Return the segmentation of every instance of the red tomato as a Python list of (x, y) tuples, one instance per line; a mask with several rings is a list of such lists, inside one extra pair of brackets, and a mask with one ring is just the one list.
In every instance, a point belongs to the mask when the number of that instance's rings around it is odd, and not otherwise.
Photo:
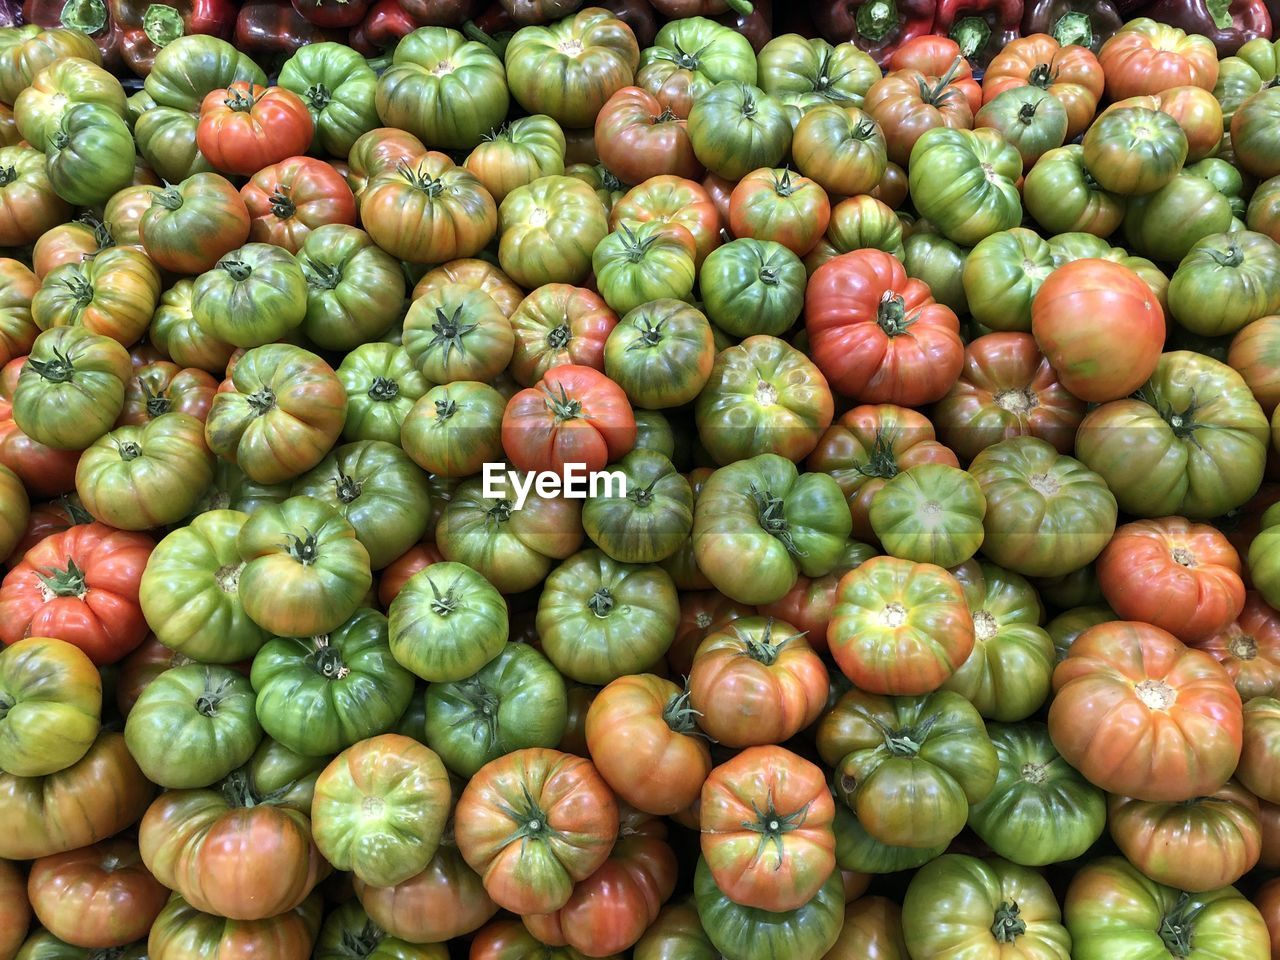
[(1192, 85), (1212, 90), (1217, 80), (1219, 70), (1217, 52), (1212, 40), (1144, 17), (1131, 21), (1107, 40), (1099, 51), (1098, 58), (1105, 75), (1107, 92), (1113, 100), (1144, 94), (1155, 94), (1174, 87)]
[(1056, 371), (1063, 385), (1074, 395), (1086, 401), (1099, 403), (1124, 398), (1138, 389), (1154, 371), (1165, 341), (1164, 313), (1148, 285), (1131, 269), (1108, 260), (1087, 258), (1065, 264), (1053, 271), (1041, 286), (1032, 303), (1032, 331), (1039, 346)]
[(205, 96), (200, 106), (200, 117), (196, 132), (197, 145), (210, 164), (217, 170), (248, 176), (272, 164), (307, 151), (313, 136), (313, 123), (305, 102), (291, 91), (278, 87), (264, 87), (244, 81), (237, 81), (224, 89), (215, 89)]
[(1213, 526), (1192, 523), (1178, 516), (1153, 520), (1140, 520), (1120, 527), (1097, 560), (1096, 570), (1104, 597), (1121, 618), (1146, 622), (1166, 630), (1185, 642), (1192, 642), (1222, 631), (1238, 617), (1245, 603), (1245, 588), (1240, 575), (1241, 563), (1234, 546)]
[(634, 446), (637, 432), (634, 414), (624, 391), (602, 373), (589, 367), (567, 364), (549, 369), (537, 385), (520, 391), (509, 402), (504, 413), (501, 431), (503, 447), (512, 464), (521, 470), (564, 472), (565, 464), (585, 464), (586, 471), (597, 471), (621, 458)]
[(80, 648), (98, 665), (114, 663), (138, 646), (146, 636), (147, 626), (138, 601), (139, 582), (154, 544), (145, 534), (120, 531), (97, 522), (73, 527), (39, 542), (6, 576), (0, 588), (0, 640), (8, 646), (27, 636), (45, 636), (65, 640)]
[(1258, 593), (1250, 591), (1246, 596), (1243, 609), (1235, 621), (1220, 631), (1194, 643), (1196, 647), (1211, 654), (1223, 664), (1244, 701), (1260, 696), (1276, 697), (1280, 692), (1280, 614), (1268, 605)]
[(865, 403), (891, 403), (914, 407), (939, 400), (954, 384), (963, 367), (964, 355), (957, 316), (951, 309), (935, 302), (926, 283), (907, 276), (903, 265), (892, 255), (873, 248), (838, 255), (818, 268), (810, 278), (806, 292), (805, 313), (812, 358), (836, 391)]
[(297, 254), (310, 232), (320, 226), (334, 223), (354, 225), (356, 220), (356, 202), (348, 184), (332, 166), (318, 159), (296, 156), (259, 170), (239, 192), (251, 217), (249, 241), (271, 243)]
[(606, 168), (625, 183), (640, 184), (651, 177), (666, 174), (691, 179), (700, 177), (704, 169), (695, 156), (687, 131), (687, 120), (678, 117), (649, 92), (639, 87), (629, 86), (616, 91), (602, 107), (595, 121), (595, 142), (602, 162)]

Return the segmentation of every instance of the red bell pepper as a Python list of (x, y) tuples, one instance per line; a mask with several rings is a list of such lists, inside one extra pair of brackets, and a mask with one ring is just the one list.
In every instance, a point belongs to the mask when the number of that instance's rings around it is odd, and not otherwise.
[(1191, 33), (1203, 35), (1213, 41), (1221, 58), (1232, 55), (1245, 43), (1258, 37), (1271, 38), (1272, 19), (1264, 0), (1157, 0), (1144, 11), (1144, 15)]
[(293, 7), (302, 17), (323, 28), (344, 28), (356, 26), (364, 17), (371, 0), (292, 0)]
[(121, 30), (121, 52), (125, 63), (140, 77), (149, 74), (156, 55), (161, 48), (182, 36), (195, 34), (210, 35), (229, 40), (232, 36), (236, 18), (237, 4), (231, 0), (174, 0), (170, 3), (153, 3), (148, 0), (109, 0), (110, 14)]
[(376, 0), (361, 23), (351, 31), (348, 43), (365, 57), (375, 57), (386, 51), (393, 49), (402, 37), (413, 31), (418, 26), (397, 0)]
[(458, 27), (474, 15), (478, 4), (473, 0), (399, 0), (400, 5), (419, 26), (435, 26)]
[(22, 5), (20, 21), (47, 28), (66, 27), (79, 30), (92, 37), (100, 50), (105, 68), (116, 72), (123, 63), (121, 53), (122, 33), (103, 0), (72, 0), (68, 3), (61, 0), (25, 0)]
[(916, 37), (928, 34), (934, 30), (936, 0), (820, 0), (812, 8), (814, 24), (825, 39), (832, 43), (851, 42), (872, 56), (883, 66), (900, 46)]
[(949, 36), (959, 44), (962, 54), (973, 63), (985, 65), (1005, 44), (1021, 35), (1021, 27), (1024, 11), (1024, 0), (939, 0), (934, 32)]
[(1022, 27), (1024, 37), (1039, 33), (1051, 35), (1062, 46), (1074, 44), (1087, 47), (1096, 53), (1102, 44), (1122, 26), (1124, 18), (1116, 4), (1110, 0), (1027, 0)]

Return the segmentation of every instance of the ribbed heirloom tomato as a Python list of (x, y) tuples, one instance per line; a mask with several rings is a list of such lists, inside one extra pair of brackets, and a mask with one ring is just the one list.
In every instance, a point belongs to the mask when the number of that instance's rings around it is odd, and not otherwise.
[(511, 398), (504, 413), (502, 427), (503, 448), (513, 464), (522, 470), (549, 470), (563, 473), (566, 464), (585, 464), (588, 471), (596, 471), (627, 453), (635, 443), (636, 429), (634, 414), (624, 392), (600, 372), (588, 367), (569, 364), (550, 368), (535, 386), (521, 391)]

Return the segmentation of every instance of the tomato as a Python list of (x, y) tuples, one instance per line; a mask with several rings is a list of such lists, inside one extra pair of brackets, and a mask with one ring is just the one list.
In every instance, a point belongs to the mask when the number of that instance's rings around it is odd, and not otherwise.
[(658, 31), (652, 45), (642, 51), (635, 79), (636, 85), (651, 92), (664, 107), (669, 107), (678, 118), (689, 118), (693, 103), (703, 98), (717, 83), (731, 81), (749, 85), (755, 83), (758, 75), (755, 53), (749, 41), (738, 32), (699, 15), (669, 22)]
[(1270, 415), (1280, 403), (1280, 344), (1280, 317), (1263, 317), (1240, 330), (1231, 341), (1227, 361), (1242, 377), (1266, 415)]
[(359, 137), (378, 126), (379, 119), (375, 107), (376, 74), (363, 58), (341, 44), (324, 42), (308, 44), (298, 49), (281, 67), (278, 80), (279, 86), (296, 94), (306, 103), (313, 123), (312, 152), (345, 158)]
[(1068, 118), (1067, 139), (1073, 139), (1085, 130), (1093, 118), (1104, 88), (1104, 73), (1097, 57), (1085, 46), (1072, 44), (1064, 46), (1048, 34), (1038, 33), (1011, 41), (987, 66), (982, 81), (984, 103), (989, 103), (1008, 90), (1021, 88), (1026, 85), (1044, 90), (1054, 96), (1065, 108)]
[(30, 24), (6, 31), (0, 51), (3, 67), (0, 83), (0, 101), (12, 105), (21, 91), (31, 85), (36, 75), (56, 60), (68, 57), (83, 58), (99, 66), (103, 60), (95, 42), (79, 30), (57, 28), (49, 30)]
[(1226, 628), (1240, 614), (1246, 599), (1238, 555), (1224, 535), (1208, 525), (1190, 523), (1176, 516), (1157, 520), (1132, 522), (1121, 527), (1098, 559), (1098, 577), (1108, 604), (1124, 619), (1139, 620), (1161, 627), (1186, 642), (1200, 641)]
[(792, 149), (793, 157), (800, 172), (832, 194), (847, 196), (869, 193), (883, 178), (887, 164), (887, 149), (883, 133), (876, 122), (856, 106), (826, 102), (824, 97), (822, 103), (807, 111), (796, 125)]
[(1213, 794), (1185, 802), (1152, 803), (1115, 795), (1109, 799), (1109, 826), (1112, 838), (1131, 863), (1154, 881), (1192, 892), (1212, 891), (1238, 881), (1257, 862), (1261, 848), (1261, 833), (1257, 815), (1257, 800), (1237, 783), (1230, 782)]
[[(1125, 233), (1130, 246), (1138, 252), (1163, 261), (1174, 262), (1182, 259), (1199, 242), (1228, 229), (1232, 222), (1230, 203), (1209, 181), (1187, 173), (1181, 173), (1154, 193), (1130, 199), (1125, 220)], [(1235, 332), (1233, 327), (1225, 332)]]
[(120, 418), (120, 424), (142, 426), (170, 412), (190, 415), (201, 421), (205, 421), (219, 382), (202, 370), (192, 368), (182, 369), (177, 364), (162, 360), (147, 364), (137, 369), (127, 384), (124, 410)]
[(873, 499), (868, 517), (875, 535), (891, 556), (914, 561), (952, 567), (971, 558), (981, 544), (983, 536), (982, 519), (985, 509), (985, 499), (976, 481), (959, 468), (943, 464), (926, 463), (911, 468), (886, 482)]
[(262, 737), (262, 729), (254, 715), (254, 689), (247, 678), (228, 667), (191, 664), (164, 671), (142, 690), (125, 724), (126, 744), (149, 779), (167, 788), (208, 787), (251, 759)]
[[(879, 200), (868, 195), (846, 198), (834, 206), (826, 234), (805, 258), (805, 265), (811, 276), (819, 267), (840, 254), (865, 249), (875, 249), (890, 253), (902, 261), (906, 260), (903, 238), (903, 224), (896, 212)], [(949, 242), (939, 236), (944, 244)]]
[(413, 288), (411, 299), (416, 299), (428, 292), (446, 284), (458, 284), (478, 290), (490, 296), (506, 316), (510, 317), (525, 296), (525, 291), (495, 264), (486, 259), (461, 258), (443, 264), (424, 273)]
[(27, 636), (55, 637), (75, 644), (99, 664), (115, 662), (139, 644), (147, 631), (138, 603), (139, 580), (153, 546), (151, 539), (142, 534), (118, 531), (99, 523), (77, 526), (47, 538), (32, 548), (5, 578), (0, 591), (0, 640), (10, 645)]
[(707, 314), (719, 329), (736, 336), (769, 335), (778, 337), (791, 328), (803, 308), (806, 275), (801, 261), (791, 250), (774, 241), (745, 238), (732, 241), (712, 251), (703, 264), (699, 274), (699, 287)]
[(239, 192), (250, 217), (250, 239), (254, 242), (275, 244), (297, 255), (311, 233), (325, 224), (354, 225), (356, 213), (355, 199), (345, 181), (330, 165), (314, 158), (292, 157), (260, 168)]
[(569, 364), (603, 369), (605, 343), (618, 318), (598, 295), (589, 290), (564, 284), (548, 284), (535, 290), (522, 300), (510, 317), (515, 343), (510, 369), (517, 382), (524, 386), (533, 386), (551, 367)]
[(912, 149), (909, 170), (911, 195), (918, 211), (938, 227), (942, 234), (959, 244), (972, 244), (998, 231), (1015, 227), (1022, 219), (1022, 209), (1016, 183), (1022, 172), (1022, 163), (1017, 151), (995, 131), (983, 129), (972, 131), (941, 128), (926, 131), (917, 139)]
[(69, 325), (81, 326), (92, 333), (110, 337), (125, 345), (132, 344), (144, 334), (160, 295), (160, 273), (146, 255), (133, 248), (119, 247), (105, 250), (83, 263), (68, 263), (54, 269), (46, 277), (31, 303), (32, 318), (42, 330)]
[(840, 670), (863, 690), (898, 695), (915, 695), (935, 690), (967, 660), (974, 646), (974, 627), (959, 583), (942, 568), (889, 557), (876, 557), (846, 574), (837, 587), (836, 601), (827, 632), (827, 641)]
[(43, 154), (27, 145), (0, 146), (0, 239), (5, 247), (15, 247), (34, 242), (46, 231), (70, 217), (71, 205), (56, 193), (48, 175)]
[(1065, 922), (1072, 941), (1072, 956), (1081, 960), (1132, 960), (1144, 956), (1216, 956), (1266, 960), (1269, 953), (1267, 929), (1258, 911), (1231, 886), (1201, 894), (1190, 894), (1151, 881), (1121, 857), (1107, 857), (1094, 861), (1075, 874), (1064, 900)]
[(496, 233), (498, 223), (497, 208), (490, 194), (470, 172), (454, 164), (447, 155), (432, 150), (392, 164), (372, 175), (360, 196), (360, 214), (362, 222), (377, 245), (393, 256), (416, 263), (436, 263), (473, 256), (485, 247)]
[(1086, 164), (1083, 146), (1076, 144), (1069, 144), (1045, 153), (1027, 170), (1023, 186), (1023, 199), (1027, 211), (1043, 229), (1054, 233), (1084, 231), (1102, 237), (1108, 236), (1120, 225), (1125, 206), (1121, 197), (1103, 188)]
[(565, 559), (579, 549), (582, 541), (580, 502), (562, 497), (543, 497), (527, 486), (528, 496), (518, 510), (514, 484), (506, 477), (499, 477), (494, 487), (495, 497), (486, 497), (480, 477), (465, 481), (454, 491), (452, 500), (445, 505), (435, 530), (435, 539), (444, 558), (470, 566), (505, 594), (519, 593), (537, 586), (546, 576), (555, 561)]
[(643, 222), (623, 221), (594, 248), (591, 259), (597, 285), (607, 304), (621, 315), (649, 301), (662, 298), (686, 299), (692, 291), (696, 275), (696, 242), (692, 234), (680, 224), (652, 220)]
[(498, 391), (486, 384), (473, 381), (456, 381), (430, 389), (410, 410), (402, 426), (401, 442), (407, 454), (423, 469), (440, 476), (461, 478), (478, 474), (486, 462), (502, 460), (501, 422), (506, 400)]
[(384, 733), (349, 747), (330, 763), (316, 781), (312, 813), (317, 847), (335, 867), (352, 871), (364, 883), (382, 887), (396, 885), (422, 872), (435, 854), (450, 808), (451, 800), (448, 776), (442, 763), (432, 751), (405, 736)]
[(315, 762), (289, 755), (268, 741), (247, 766), (234, 774), (221, 789), (166, 791), (149, 806), (139, 827), (138, 841), (144, 862), (158, 880), (182, 895), (191, 905), (230, 919), (262, 920), (297, 908), (328, 870), (314, 843), (308, 814)]
[(235, 510), (213, 510), (193, 518), (189, 525), (177, 529), (162, 539), (150, 556), (141, 578), (139, 598), (143, 614), (160, 640), (173, 649), (203, 662), (236, 662), (253, 655), (267, 639), (266, 633), (248, 618), (238, 591), (239, 577), (244, 565), (236, 548), (236, 539), (248, 516)]
[(991, 128), (1001, 133), (1017, 150), (1025, 167), (1031, 167), (1045, 152), (1062, 146), (1066, 138), (1068, 126), (1068, 115), (1065, 107), (1051, 94), (1033, 85), (1005, 90), (981, 108), (975, 117), (975, 129)]
[(885, 402), (917, 405), (940, 399), (957, 378), (964, 362), (957, 317), (950, 309), (934, 302), (925, 283), (908, 277), (900, 262), (889, 254), (874, 249), (839, 255), (812, 274), (806, 293), (806, 327), (815, 361), (839, 392), (867, 402)]
[(151, 192), (150, 204), (138, 223), (139, 237), (146, 252), (159, 267), (176, 273), (197, 274), (212, 269), (222, 257), (242, 246), (249, 239), (250, 215), (238, 192), (224, 177), (214, 173), (198, 173), (177, 184)]
[(625, 183), (642, 183), (653, 176), (670, 175), (685, 178), (697, 178), (704, 170), (694, 153), (687, 130), (687, 121), (676, 116), (669, 107), (664, 107), (653, 94), (639, 87), (627, 86), (614, 92), (600, 109), (595, 120), (596, 142), (602, 153), (601, 159), (606, 168)]
[(45, 331), (36, 338), (30, 356), (23, 365), (13, 397), (13, 419), (32, 440), (60, 449), (82, 450), (107, 431), (123, 409), (125, 383), (129, 378), (132, 365), (127, 352), (116, 341), (78, 326), (62, 326)]
[(564, 174), (565, 136), (555, 120), (545, 115), (535, 115), (507, 123), (485, 135), (466, 160), (465, 166), (476, 176), (499, 204), (512, 191), (542, 177)]
[(0, 771), (19, 777), (40, 777), (66, 769), (80, 760), (90, 750), (98, 733), (102, 693), (98, 672), (87, 656), (71, 644), (57, 639), (36, 636), (22, 639), (0, 650), (0, 700), (5, 714), (0, 723)]
[(427, 149), (421, 140), (404, 130), (387, 127), (378, 127), (362, 134), (355, 140), (347, 154), (348, 168), (347, 179), (357, 200), (361, 200), (368, 183), (377, 175), (393, 170), (402, 162), (409, 162), (427, 153)]
[(223, 374), (236, 347), (207, 334), (195, 320), (193, 313), (193, 280), (183, 279), (164, 292), (147, 332), (148, 340), (180, 366), (195, 367), (210, 373)]
[(26, 542), (31, 519), (30, 499), (20, 476), (8, 467), (0, 464), (0, 513), (0, 555), (7, 556), (13, 555), (17, 550), (24, 553), (27, 548)]
[(248, 243), (222, 258), (215, 266), (198, 277), (192, 291), (192, 314), (195, 322), (208, 336), (242, 347), (251, 348), (277, 340), (301, 324), (306, 313), (307, 287), (303, 272), (292, 255), (278, 246), (262, 243)]
[(938, 128), (967, 129), (972, 126), (974, 113), (980, 103), (981, 95), (974, 81), (960, 78), (961, 57), (939, 75), (928, 75), (912, 68), (892, 71), (874, 84), (867, 92), (862, 107), (882, 129), (886, 143), (888, 160), (900, 167), (906, 168), (915, 144), (925, 132)]
[(1212, 336), (1236, 333), (1264, 316), (1280, 311), (1280, 292), (1275, 291), (1262, 279), (1280, 268), (1280, 244), (1262, 234), (1242, 231), (1203, 237), (1191, 247), (1174, 273), (1169, 289), (1170, 309), (1178, 323), (1195, 333)]
[(418, 399), (427, 392), (427, 382), (417, 370), (407, 352), (399, 345), (387, 343), (367, 343), (357, 346), (346, 355), (335, 373), (348, 395), (348, 405), (342, 435), (345, 440), (377, 440), (400, 444), (402, 424)]
[(804, 177), (793, 177), (788, 169), (776, 170), (764, 168), (745, 175), (734, 190), (730, 200), (730, 227), (735, 236), (777, 242), (798, 255), (805, 255), (816, 246), (826, 230), (830, 217), (830, 203), (823, 189), (814, 182)]
[(2, 367), (15, 358), (26, 354), (40, 331), (31, 316), (31, 302), (42, 286), (39, 277), (18, 260), (3, 258), (0, 262), (0, 359)]
[(1028, 722), (1010, 725), (992, 723), (986, 726), (999, 762), (995, 785), (985, 799), (972, 806), (968, 814), (970, 827), (998, 855), (1025, 866), (1037, 866), (1075, 859), (1083, 854), (1101, 837), (1106, 819), (1106, 803), (1102, 793), (1062, 759), (1054, 747), (1046, 727), (1042, 723)]
[(1271, 696), (1280, 691), (1280, 616), (1256, 593), (1247, 593), (1242, 611), (1236, 620), (1221, 630), (1196, 642), (1195, 646), (1212, 654), (1226, 668), (1243, 700), (1247, 701), (1256, 696)]
[(1245, 100), (1231, 119), (1231, 141), (1239, 166), (1246, 172), (1260, 179), (1266, 179), (1280, 174), (1280, 165), (1274, 158), (1276, 143), (1274, 126), (1280, 111), (1280, 95), (1275, 94), (1275, 88), (1267, 88)]
[(562, 473), (567, 463), (583, 463), (588, 472), (597, 471), (626, 454), (635, 443), (635, 419), (624, 391), (599, 372), (588, 367), (567, 364), (550, 368), (536, 386), (522, 390), (509, 401), (502, 423), (502, 444), (513, 465), (522, 470), (552, 470)]
[(237, 536), (237, 549), (245, 565), (238, 576), (242, 604), (247, 615), (261, 627), (280, 637), (312, 636), (336, 630), (354, 614), (372, 582), (367, 551), (357, 538), (355, 529), (334, 507), (310, 497), (295, 496), (277, 505), (263, 506), (250, 517)]
[(476, 673), (503, 650), (508, 637), (508, 620), (506, 606), (499, 592), (482, 575), (461, 563), (443, 562), (430, 565), (412, 576), (390, 606), (390, 634), (391, 652), (399, 663), (416, 675), (435, 683), (460, 681)]
[(720, 245), (722, 224), (720, 214), (707, 191), (695, 181), (667, 175), (650, 178), (628, 192), (614, 204), (610, 213), (610, 224), (615, 228), (621, 223), (629, 221), (632, 227), (638, 222), (654, 221), (677, 224), (685, 228), (695, 241), (695, 265), (700, 267), (707, 255)]
[(132, 134), (126, 122), (108, 107), (94, 103), (78, 103), (68, 108), (48, 135), (47, 169), (49, 182), (59, 197), (71, 204), (84, 206), (101, 204), (117, 191), (130, 185), (136, 156)]
[(658, 662), (673, 641), (679, 610), (674, 583), (660, 567), (617, 563), (599, 550), (585, 550), (570, 557), (551, 573), (538, 601), (537, 630), (545, 654), (567, 678), (600, 686), (626, 674), (640, 672)]
[(46, 152), (53, 134), (57, 131), (63, 115), (69, 108), (79, 103), (93, 103), (106, 106), (118, 116), (124, 117), (126, 102), (125, 93), (120, 83), (94, 60), (66, 55), (50, 63), (32, 77), (30, 85), (21, 91), (13, 102), (14, 116), (21, 139)]
[(314, 353), (286, 344), (270, 344), (250, 350), (236, 363), (230, 379), (232, 387), (216, 394), (204, 431), (211, 451), (239, 465), (251, 479), (264, 484), (291, 479), (318, 465), (339, 435), (345, 420), (347, 404), (345, 390), (331, 368)]
[(162, 910), (153, 925), (147, 944), (148, 955), (156, 960), (195, 960), (199, 957), (240, 951), (268, 953), (279, 960), (307, 960), (320, 925), (322, 901), (318, 895), (306, 898), (297, 908), (279, 916), (257, 921), (236, 921), (202, 912), (186, 902), (182, 896), (174, 895)]
[(591, 271), (592, 252), (609, 231), (605, 209), (591, 188), (579, 180), (559, 175), (541, 177), (528, 184), (514, 188), (502, 203), (499, 212), (499, 262), (512, 279), (526, 287), (536, 287), (549, 283), (581, 284)]
[(1212, 42), (1204, 36), (1188, 34), (1177, 28), (1143, 17), (1131, 21), (1109, 39), (1099, 51), (1098, 58), (1106, 77), (1107, 92), (1114, 101), (1135, 95), (1159, 93), (1176, 86), (1192, 85), (1212, 90), (1218, 77), (1217, 54)]
[(306, 152), (311, 143), (314, 125), (306, 105), (298, 95), (281, 87), (264, 87), (238, 80), (227, 88), (211, 90), (202, 100), (196, 138), (200, 151), (214, 168), (229, 173), (246, 176), (285, 159)]
[(0, 926), (0, 956), (13, 960), (27, 934), (32, 912), (27, 898), (25, 873), (19, 865), (4, 860), (0, 865), (0, 901), (3, 905), (3, 922)]
[(1038, 345), (1053, 366), (1065, 388), (1081, 399), (1096, 402), (1119, 399), (1135, 391), (1154, 370), (1163, 344), (1165, 327), (1163, 312), (1148, 286), (1131, 270), (1108, 260), (1090, 259), (1077, 260), (1057, 268), (1041, 285), (1032, 304), (1032, 329)]
[(448, 960), (447, 947), (441, 944), (421, 945), (409, 943), (387, 932), (365, 912), (364, 908), (355, 900), (348, 900), (329, 913), (317, 938), (313, 957), (317, 960), (342, 960), (349, 957), (352, 949), (367, 950), (366, 956), (373, 958), (400, 957), (406, 960)]
[(389, 254), (377, 247), (363, 230), (343, 224), (331, 223), (310, 230), (296, 254), (307, 285), (307, 306), (301, 330), (313, 342), (324, 349), (345, 350), (357, 348), (382, 335), (403, 315), (405, 280), (399, 265)]
[(591, 875), (606, 861), (618, 831), (618, 807), (610, 790), (590, 762), (552, 749), (520, 749), (483, 766), (468, 784), (456, 806), (455, 833), (458, 846), (468, 864), (483, 876), (485, 889), (497, 904), (520, 913), (544, 913), (559, 909), (569, 901), (575, 883)]
[(372, 887), (353, 876), (353, 885), (363, 907), (375, 923), (390, 936), (404, 939), (413, 944), (442, 942), (474, 932), (490, 919), (498, 909), (485, 892), (480, 877), (468, 867), (451, 841), (443, 839), (424, 871), (396, 885), (387, 887)]
[[(481, 930), (472, 943), (470, 956), (472, 960), (523, 960), (534, 957), (545, 958), (549, 960), (583, 960), (584, 955), (575, 948), (565, 945), (551, 948), (536, 938), (516, 917), (491, 922)], [(623, 960), (625, 954), (614, 954), (603, 957), (603, 960)]]
[(626, 563), (651, 563), (666, 559), (678, 551), (688, 538), (692, 529), (693, 495), (688, 481), (677, 472), (666, 456), (656, 451), (635, 449), (615, 465), (615, 473), (620, 473), (625, 481), (626, 492), (610, 487), (591, 496), (584, 505), (583, 526), (589, 537), (611, 558)]
[(830, 424), (834, 405), (824, 374), (803, 354), (773, 336), (753, 336), (717, 354), (708, 383), (696, 400), (695, 415), (700, 440), (718, 463), (730, 463), (763, 453), (776, 454), (797, 461), (811, 452), (823, 430)]
[(749, 83), (726, 79), (697, 97), (688, 112), (688, 136), (697, 160), (710, 171), (729, 180), (736, 180), (759, 168), (773, 167), (780, 163), (787, 151), (791, 138), (791, 123), (781, 102)]
[[(1239, 765), (1234, 776), (1264, 803), (1259, 815), (1265, 832), (1267, 828), (1266, 804), (1280, 794), (1280, 755), (1276, 738), (1276, 721), (1280, 713), (1280, 702), (1270, 696), (1257, 696), (1246, 701), (1244, 707), (1243, 746)], [(1264, 853), (1264, 866), (1268, 866), (1267, 859)]]
[(1049, 243), (1029, 229), (1015, 227), (991, 235), (980, 241), (964, 260), (963, 279), (965, 299), (976, 323), (998, 331), (1030, 331), (1032, 324), (1032, 303), (1043, 282), (1055, 268), (1052, 250)]
[(827, 702), (828, 672), (805, 638), (790, 624), (760, 617), (746, 617), (712, 630), (697, 648), (688, 677), (689, 700), (701, 728), (715, 740), (731, 747), (783, 742), (814, 722)]
[(715, 352), (711, 325), (700, 311), (678, 300), (658, 299), (631, 309), (609, 334), (604, 353), (604, 371), (609, 378), (621, 386), (634, 406), (652, 409), (665, 409), (686, 404), (699, 396), (711, 373)]
[(637, 960), (717, 960), (719, 954), (711, 944), (701, 924), (695, 905), (689, 902), (673, 903), (664, 907), (654, 922), (636, 944), (633, 956)]
[(847, 412), (825, 432), (806, 463), (810, 468), (830, 475), (837, 481), (849, 504), (854, 536), (869, 539), (874, 536), (869, 519), (869, 509), (875, 495), (890, 478), (919, 463), (934, 462), (958, 466), (954, 453), (936, 441), (932, 424), (922, 415), (906, 408), (890, 405), (872, 406), (858, 406)]
[(1280, 243), (1280, 177), (1272, 177), (1258, 187), (1250, 200), (1247, 210), (1247, 223), (1250, 229), (1264, 233)]
[(1216, 791), (1227, 779), (1239, 758), (1241, 719), (1238, 696), (1225, 670), (1203, 651), (1188, 649), (1160, 628), (1132, 622), (1103, 623), (1082, 633), (1054, 674), (1055, 697), (1049, 712), (1050, 731), (1061, 754), (1096, 784), (1110, 791), (1152, 801), (1182, 800)]
[(1202, 355), (1182, 350), (1161, 355), (1154, 373), (1135, 399), (1118, 400), (1095, 409), (1084, 420), (1077, 435), (1077, 454), (1106, 480), (1123, 510), (1137, 516), (1156, 517), (1177, 514), (1194, 520), (1216, 516), (1244, 503), (1256, 491), (1260, 481), (1268, 433), (1266, 418), (1238, 374), (1226, 365)]
[(507, 112), (509, 97), (502, 62), (487, 45), (467, 40), (459, 31), (437, 27), (423, 27), (406, 36), (396, 47), (392, 64), (378, 79), (375, 102), (378, 115), (387, 126), (406, 130), (436, 148), (472, 148), (484, 133), (499, 126)]
[(82, 759), (63, 770), (41, 777), (22, 777), (0, 772), (0, 811), (11, 828), (0, 840), (0, 855), (7, 859), (27, 860), (73, 850), (93, 844), (127, 828), (141, 816), (154, 792), (131, 756), (120, 733), (102, 731)]
[(1186, 158), (1188, 150), (1187, 137), (1176, 121), (1166, 113), (1143, 107), (1120, 107), (1103, 113), (1085, 134), (1083, 142), (1083, 160), (1088, 170), (1104, 190), (1127, 196), (1152, 193), (1169, 183), (1176, 177)]
[(976, 709), (958, 694), (943, 691), (920, 697), (885, 698), (856, 688), (843, 695), (818, 725), (817, 746), (824, 762), (835, 769), (834, 782), (838, 794), (857, 816), (860, 826), (880, 843), (922, 849), (946, 843), (962, 830), (971, 804), (976, 804), (990, 793), (997, 776), (997, 756)]

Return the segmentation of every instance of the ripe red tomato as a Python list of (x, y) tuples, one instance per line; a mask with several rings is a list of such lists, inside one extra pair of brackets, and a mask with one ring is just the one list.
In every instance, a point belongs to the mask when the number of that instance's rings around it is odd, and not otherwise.
[(313, 122), (305, 102), (298, 95), (279, 87), (265, 87), (245, 81), (236, 81), (224, 89), (215, 89), (206, 95), (200, 105), (200, 117), (196, 130), (196, 142), (207, 161), (220, 171), (247, 176), (289, 157), (306, 153), (313, 136)]
[(524, 389), (511, 398), (504, 413), (501, 431), (503, 448), (513, 465), (522, 470), (564, 472), (565, 464), (585, 464), (586, 471), (598, 471), (625, 455), (636, 443), (636, 426), (634, 413), (623, 389), (596, 369), (572, 364), (550, 368), (536, 386)]

